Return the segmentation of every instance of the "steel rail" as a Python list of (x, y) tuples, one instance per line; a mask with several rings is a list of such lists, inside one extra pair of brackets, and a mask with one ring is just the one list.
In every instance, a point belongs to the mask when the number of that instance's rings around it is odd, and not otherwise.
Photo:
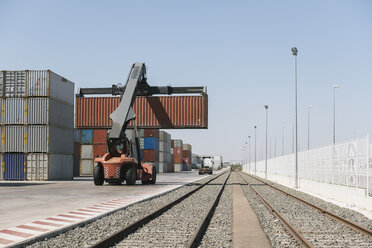
[(269, 184), (262, 180), (256, 177), (249, 175), (247, 175), (255, 179), (284, 194), (310, 206), (316, 209), (320, 212), (326, 215), (339, 222), (341, 222), (347, 225), (357, 231), (361, 232), (361, 233), (366, 235), (370, 238), (372, 239), (372, 230), (366, 228), (342, 217), (332, 213), (326, 210), (311, 203), (300, 198), (274, 186), (270, 184)]
[(109, 247), (115, 243), (123, 239), (132, 233), (133, 233), (141, 227), (161, 215), (168, 210), (174, 206), (187, 198), (208, 184), (226, 173), (226, 172), (218, 175), (209, 180), (205, 183), (201, 185), (196, 188), (164, 206), (161, 208), (151, 213), (129, 225), (116, 232), (105, 238), (90, 246), (90, 248), (102, 248)]
[(215, 200), (211, 206), (208, 211), (202, 218), (202, 220), (191, 236), (191, 237), (187, 246), (185, 247), (192, 248), (198, 247), (198, 245), (205, 233), (209, 225), (216, 208), (217, 207), (225, 187), (229, 178), (231, 174), (231, 171), (228, 176), (220, 190)]
[(266, 201), (262, 195), (258, 193), (246, 179), (239, 173), (238, 172), (239, 175), (245, 182), (255, 193), (265, 205), (269, 208), (272, 213), (278, 217), (287, 228), (287, 230), (291, 232), (293, 237), (294, 237), (305, 247), (311, 248), (313, 247), (310, 242), (306, 240), (306, 239), (295, 227), (290, 224), (288, 220), (283, 217), (270, 203)]

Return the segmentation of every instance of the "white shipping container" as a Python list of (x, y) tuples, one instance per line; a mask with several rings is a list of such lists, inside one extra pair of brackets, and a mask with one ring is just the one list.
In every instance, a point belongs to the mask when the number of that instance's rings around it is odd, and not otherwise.
[(48, 141), (49, 143), (49, 130), (48, 126), (40, 125), (33, 125), (27, 127), (28, 131), (27, 132), (27, 141), (28, 139), (27, 146), (27, 152), (32, 152), (30, 153), (39, 152), (49, 152)]
[(169, 163), (171, 162), (171, 154), (167, 152), (163, 152), (159, 151), (159, 160), (160, 162)]
[(81, 145), (81, 159), (93, 159), (93, 145)]
[(80, 176), (91, 176), (93, 175), (93, 171), (94, 161), (91, 159), (81, 159), (80, 162)]
[(3, 71), (3, 81), (5, 92), (5, 97), (25, 97), (26, 95), (26, 80), (27, 78), (26, 71)]
[(26, 102), (24, 98), (7, 98), (6, 100), (5, 98), (4, 110), (2, 110), (2, 114), (4, 117), (4, 124), (25, 124), (26, 119), (25, 118), (25, 104)]
[(167, 171), (167, 164), (169, 163), (164, 163), (160, 162), (159, 165), (159, 173), (166, 173)]
[(183, 146), (183, 150), (186, 150), (191, 152), (192, 148), (193, 147), (189, 144), (183, 144), (182, 148)]
[(27, 155), (27, 177), (26, 175), (27, 180), (32, 181), (48, 180), (48, 165), (49, 161), (47, 153), (31, 153)]
[(174, 164), (174, 172), (181, 172), (183, 167), (183, 165), (181, 164)]
[(27, 150), (27, 137), (26, 133), (27, 133), (26, 127), (22, 126), (6, 126), (3, 128), (2, 139), (2, 144), (4, 145), (3, 150), (3, 152), (26, 152)]
[(28, 98), (27, 101), (27, 120), (28, 124), (48, 124), (49, 100), (48, 98)]
[(160, 142), (159, 143), (159, 151), (169, 152), (167, 153), (169, 153), (171, 148), (171, 144), (170, 143)]
[(167, 143), (170, 143), (171, 141), (171, 135), (168, 133), (164, 131), (159, 131), (159, 141)]

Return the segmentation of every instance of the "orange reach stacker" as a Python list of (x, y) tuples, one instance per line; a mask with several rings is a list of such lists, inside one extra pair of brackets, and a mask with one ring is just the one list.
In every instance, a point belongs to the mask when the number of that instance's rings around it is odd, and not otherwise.
[(104, 181), (115, 184), (121, 184), (125, 180), (128, 185), (134, 185), (137, 180), (141, 180), (143, 184), (155, 184), (156, 180), (156, 169), (153, 163), (141, 162), (140, 157), (140, 150), (136, 124), (134, 130), (127, 129), (127, 126), (131, 120), (135, 120), (136, 116), (132, 108), (135, 100), (136, 96), (147, 96), (163, 94), (165, 95), (178, 94), (206, 93), (206, 87), (174, 87), (168, 86), (164, 87), (150, 86), (147, 82), (145, 63), (134, 63), (131, 68), (125, 86), (118, 85), (114, 85), (110, 88), (81, 88), (78, 95), (82, 97), (86, 94), (105, 94), (120, 95), (120, 104), (110, 116), (112, 121), (112, 125), (107, 137), (108, 153), (104, 154), (100, 157), (95, 158), (94, 177), (94, 185), (103, 185)]

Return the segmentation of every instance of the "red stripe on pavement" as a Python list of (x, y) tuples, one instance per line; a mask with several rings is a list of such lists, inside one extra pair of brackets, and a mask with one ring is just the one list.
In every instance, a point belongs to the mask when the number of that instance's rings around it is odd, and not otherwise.
[(26, 233), (19, 232), (11, 230), (3, 229), (5, 230), (1, 230), (0, 232), (3, 233), (11, 235), (20, 237), (25, 238), (31, 237), (34, 236), (34, 235)]
[(114, 206), (112, 207), (119, 206), (120, 206), (120, 204), (108, 203), (101, 203), (101, 205)]
[(100, 213), (103, 211), (98, 211), (88, 210), (82, 209), (78, 209), (78, 211), (92, 212), (96, 213)]
[(77, 212), (68, 212), (71, 214), (82, 215), (93, 216), (94, 214), (81, 213)]
[(63, 219), (53, 218), (47, 218), (47, 220), (59, 221), (60, 222), (74, 223), (74, 221), (67, 220)]
[(0, 238), (0, 244), (4, 244), (5, 245), (10, 244), (16, 242), (11, 240)]
[(26, 229), (37, 231), (44, 232), (49, 231), (49, 229), (42, 228), (30, 226), (24, 225), (19, 225), (21, 226), (17, 226), (17, 228), (21, 228)]
[(36, 221), (31, 223), (37, 224), (50, 226), (59, 227), (63, 226), (64, 225), (52, 223), (40, 221)]
[(57, 216), (59, 216), (69, 218), (82, 219), (86, 219), (83, 217), (74, 216), (70, 215), (61, 214)]

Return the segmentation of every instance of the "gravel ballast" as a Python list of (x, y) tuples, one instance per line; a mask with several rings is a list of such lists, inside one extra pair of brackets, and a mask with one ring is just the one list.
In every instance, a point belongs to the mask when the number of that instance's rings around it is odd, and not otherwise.
[(93, 244), (128, 225), (140, 219), (156, 209), (158, 209), (173, 201), (211, 179), (212, 178), (208, 177), (184, 186), (160, 196), (126, 207), (111, 214), (81, 227), (77, 227), (73, 229), (58, 235), (57, 237), (47, 238), (45, 240), (37, 242), (27, 246), (28, 247), (36, 248), (43, 247), (87, 247)]

